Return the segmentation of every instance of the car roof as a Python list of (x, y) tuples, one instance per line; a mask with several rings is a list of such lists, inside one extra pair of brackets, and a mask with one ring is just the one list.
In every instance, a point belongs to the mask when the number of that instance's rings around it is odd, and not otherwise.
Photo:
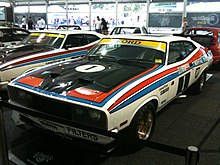
[(125, 26), (127, 25), (123, 26), (116, 26), (113, 28), (141, 28), (145, 26), (132, 26), (134, 25), (130, 26)]
[(104, 37), (107, 38), (112, 38), (123, 39), (127, 39), (144, 40), (156, 41), (163, 42), (167, 42), (178, 41), (182, 40), (189, 41), (189, 40), (193, 42), (193, 40), (191, 40), (191, 39), (179, 36), (175, 36), (168, 34), (161, 34), (163, 35), (159, 34), (160, 35), (154, 34), (147, 34), (145, 35), (111, 35)]
[(102, 36), (102, 34), (92, 31), (80, 30), (65, 30), (55, 29), (57, 30), (51, 29), (53, 30), (35, 30), (30, 32), (34, 33), (38, 32), (36, 33), (49, 33), (64, 34), (83, 34), (81, 33), (90, 34), (94, 34)]

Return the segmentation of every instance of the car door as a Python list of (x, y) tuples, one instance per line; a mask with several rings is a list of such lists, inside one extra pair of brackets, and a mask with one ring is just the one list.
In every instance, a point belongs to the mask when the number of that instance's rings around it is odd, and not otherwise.
[(170, 100), (172, 99), (183, 92), (184, 91), (191, 85), (191, 76), (195, 74), (191, 74), (200, 68), (197, 68), (191, 69), (192, 64), (188, 62), (191, 57), (193, 54), (192, 53), (196, 48), (193, 43), (186, 41), (179, 41), (177, 42), (171, 42), (169, 46), (168, 62), (167, 63), (169, 69), (174, 68), (178, 69), (174, 71), (177, 71), (172, 75), (173, 79), (168, 83), (169, 89), (169, 93), (168, 100)]

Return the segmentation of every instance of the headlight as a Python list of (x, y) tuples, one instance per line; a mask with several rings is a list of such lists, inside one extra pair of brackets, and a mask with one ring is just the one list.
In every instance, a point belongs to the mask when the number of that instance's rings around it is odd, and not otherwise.
[(99, 111), (91, 111), (90, 113), (89, 111), (89, 116), (90, 116), (92, 120), (100, 120), (101, 117), (101, 113), (100, 115)]
[(74, 110), (76, 111), (76, 115), (83, 115), (83, 110), (79, 109)]
[(24, 104), (26, 106), (31, 106), (33, 102), (33, 97), (29, 94), (28, 93), (21, 90), (17, 90), (17, 95), (19, 100), (21, 100)]
[(107, 128), (107, 118), (106, 113), (100, 110), (91, 109), (84, 107), (77, 107), (75, 106), (71, 108), (72, 116), (72, 121), (77, 122), (84, 125), (88, 125), (88, 126), (100, 128), (105, 129)]

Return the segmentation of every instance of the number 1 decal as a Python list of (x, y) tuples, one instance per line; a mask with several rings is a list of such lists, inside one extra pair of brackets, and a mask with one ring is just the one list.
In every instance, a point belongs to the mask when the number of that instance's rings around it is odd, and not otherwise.
[(181, 92), (183, 91), (188, 87), (190, 78), (190, 72), (185, 75), (179, 78), (178, 87), (177, 91), (177, 95)]

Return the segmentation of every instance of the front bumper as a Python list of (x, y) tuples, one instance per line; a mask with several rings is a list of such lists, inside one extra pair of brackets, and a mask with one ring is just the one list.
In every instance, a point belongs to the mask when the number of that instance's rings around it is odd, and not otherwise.
[(114, 148), (119, 144), (119, 139), (120, 139), (118, 134), (113, 132), (100, 129), (86, 126), (82, 125), (78, 123), (71, 122), (62, 118), (61, 118), (40, 112), (33, 109), (31, 109), (10, 103), (10, 101), (2, 101), (2, 106), (17, 111), (21, 114), (21, 120), (22, 120), (28, 124), (34, 126), (36, 126), (47, 132), (51, 132), (57, 135), (78, 145), (86, 146), (87, 147), (104, 152), (108, 152)]

